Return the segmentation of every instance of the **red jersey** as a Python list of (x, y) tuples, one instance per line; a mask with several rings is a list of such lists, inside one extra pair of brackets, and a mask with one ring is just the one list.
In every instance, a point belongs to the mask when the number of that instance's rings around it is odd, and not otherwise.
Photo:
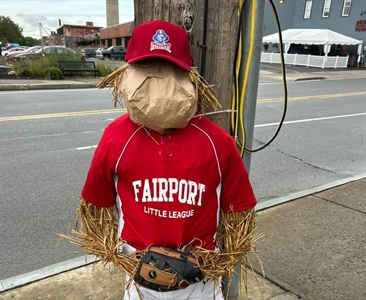
[(176, 248), (192, 243), (213, 250), (215, 246), (215, 237), (219, 220), (220, 210), (227, 212), (238, 212), (253, 208), (257, 203), (244, 165), (232, 137), (223, 129), (205, 117), (195, 116), (185, 128), (172, 130), (164, 136), (132, 122), (127, 114), (114, 120), (105, 130), (93, 158), (81, 196), (87, 201), (98, 207), (110, 207), (117, 203), (120, 213), (119, 227), (121, 239), (140, 251), (152, 245)]

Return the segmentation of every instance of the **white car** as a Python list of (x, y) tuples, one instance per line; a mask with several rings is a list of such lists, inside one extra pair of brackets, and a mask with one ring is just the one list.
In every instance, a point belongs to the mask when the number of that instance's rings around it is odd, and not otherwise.
[(12, 53), (12, 54), (20, 51), (24, 51), (27, 49), (23, 47), (14, 47), (16, 48), (12, 48), (8, 50), (2, 51), (1, 55), (5, 57), (9, 54)]
[(15, 56), (15, 59), (19, 61), (24, 59), (42, 57), (52, 55), (62, 55), (71, 56), (69, 57), (77, 56), (81, 57), (81, 55), (76, 52), (72, 49), (67, 47), (61, 46), (46, 46), (44, 47), (39, 49), (34, 52), (29, 52), (20, 54)]
[(33, 53), (42, 47), (43, 46), (32, 46), (34, 47), (30, 47), (23, 51), (15, 51), (8, 53), (6, 57), (5, 57), (7, 61), (12, 61), (14, 60), (16, 56), (26, 53)]
[(102, 49), (103, 50), (107, 49), (105, 48), (98, 48), (96, 51), (96, 58), (99, 59), (103, 59)]

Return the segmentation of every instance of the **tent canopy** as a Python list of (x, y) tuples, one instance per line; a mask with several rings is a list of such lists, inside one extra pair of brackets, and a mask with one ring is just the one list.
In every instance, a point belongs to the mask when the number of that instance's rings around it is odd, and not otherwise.
[[(357, 53), (360, 55), (362, 52), (362, 40), (357, 40), (352, 38), (338, 33), (327, 29), (288, 29), (283, 31), (282, 32), (282, 40), (285, 45), (285, 53), (287, 53), (289, 49), (291, 44), (321, 45), (325, 46), (323, 47), (326, 56), (329, 52), (332, 44), (349, 45), (358, 45), (358, 49)], [(279, 33), (275, 33), (270, 35), (263, 37), (263, 43), (279, 43)]]
[[(288, 29), (283, 31), (282, 32), (282, 37), (283, 43), (296, 44), (319, 45), (333, 44), (350, 45), (355, 45), (362, 44), (362, 41), (358, 40), (352, 38), (338, 33), (327, 29)], [(278, 43), (279, 39), (278, 32), (270, 35), (263, 37), (263, 43)]]

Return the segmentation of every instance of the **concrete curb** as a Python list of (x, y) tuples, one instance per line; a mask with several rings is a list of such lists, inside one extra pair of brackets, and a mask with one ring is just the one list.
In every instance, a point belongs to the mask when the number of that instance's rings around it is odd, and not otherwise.
[(5, 85), (7, 84), (0, 85), (0, 91), (7, 91), (28, 90), (32, 90), (53, 89), (68, 89), (89, 88), (97, 88), (96, 84), (90, 83), (84, 83), (80, 82), (82, 83), (59, 83), (52, 84), (46, 83), (24, 84), (13, 84)]
[(351, 182), (365, 178), (366, 178), (366, 173), (362, 173), (360, 174), (355, 176), (342, 179), (333, 182), (317, 187), (299, 192), (295, 193), (285, 196), (273, 199), (268, 200), (258, 203), (256, 207), (256, 211), (260, 211), (278, 205), (291, 201), (307, 196), (313, 194)]
[(99, 260), (93, 255), (86, 255), (88, 256), (83, 256), (72, 259), (49, 266), (27, 273), (21, 275), (8, 278), (0, 281), (0, 293), (9, 290), (29, 284), (58, 274), (89, 265)]

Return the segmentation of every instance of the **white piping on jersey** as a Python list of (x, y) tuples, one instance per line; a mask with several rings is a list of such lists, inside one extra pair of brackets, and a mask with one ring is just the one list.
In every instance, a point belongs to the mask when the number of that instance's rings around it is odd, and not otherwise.
[[(122, 206), (122, 201), (120, 198), (119, 194), (117, 193), (117, 197), (116, 202), (119, 215), (118, 230), (118, 236), (121, 237), (122, 230), (124, 226), (124, 218)], [(115, 190), (117, 191), (118, 175), (115, 174), (114, 176)]]
[[(222, 183), (220, 180), (220, 184), (219, 184), (216, 189), (217, 201), (217, 208), (218, 206), (216, 217), (216, 228), (218, 228), (220, 217), (220, 201), (221, 195)], [(217, 231), (216, 231), (214, 235), (214, 241), (216, 241)]]
[(212, 146), (216, 160), (219, 174), (220, 178), (220, 183), (222, 180), (222, 176), (221, 169), (217, 153), (216, 148), (211, 138), (208, 133), (196, 125), (192, 123), (190, 125), (194, 126), (196, 128), (206, 135), (206, 136), (209, 140)]
[[(115, 167), (115, 173), (113, 177), (114, 177), (115, 190), (118, 191), (117, 186), (118, 180), (117, 169), (120, 161), (129, 143), (134, 136), (139, 130), (143, 128), (143, 126), (141, 126), (138, 128), (133, 132), (123, 148), (117, 161)], [(124, 222), (122, 204), (122, 200), (121, 200), (119, 195), (117, 191), (117, 199), (116, 199), (119, 215), (118, 235), (119, 236), (121, 236), (122, 230), (124, 226)]]
[[(220, 200), (221, 196), (222, 178), (222, 174), (220, 165), (217, 153), (216, 148), (211, 138), (208, 133), (198, 126), (192, 123), (189, 123), (193, 126), (199, 130), (204, 134), (206, 135), (212, 146), (216, 160), (219, 174), (220, 178), (220, 182), (216, 189), (217, 201), (217, 208), (218, 206), (216, 217), (216, 226), (217, 228), (219, 224), (220, 214)], [(216, 238), (217, 232), (215, 232), (214, 237), (214, 241), (216, 241)]]
[(135, 130), (135, 131), (130, 137), (126, 143), (123, 149), (122, 150), (120, 155), (116, 163), (115, 168), (115, 174), (117, 174), (117, 169), (120, 161), (129, 143), (137, 132), (144, 127), (142, 126), (141, 126)]
[(160, 146), (162, 144), (158, 142), (150, 133), (146, 128), (144, 125), (143, 127), (146, 133), (156, 144)]

